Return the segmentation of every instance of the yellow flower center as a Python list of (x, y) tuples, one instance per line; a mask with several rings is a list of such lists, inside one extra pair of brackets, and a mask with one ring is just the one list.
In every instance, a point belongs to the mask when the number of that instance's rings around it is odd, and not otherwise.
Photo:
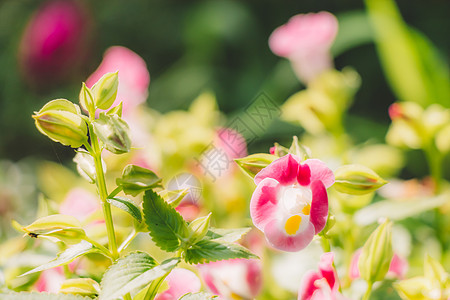
[(302, 213), (305, 215), (309, 215), (310, 214), (311, 206), (312, 205), (308, 204), (302, 209)]
[(294, 215), (290, 217), (289, 217), (286, 222), (285, 225), (285, 230), (287, 234), (291, 235), (295, 235), (300, 226), (302, 219), (300, 215)]

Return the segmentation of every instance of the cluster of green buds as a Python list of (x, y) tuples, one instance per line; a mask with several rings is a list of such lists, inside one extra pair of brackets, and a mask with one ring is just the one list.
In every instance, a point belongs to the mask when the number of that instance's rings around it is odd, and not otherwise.
[[(98, 82), (89, 89), (83, 82), (79, 95), (79, 102), (84, 111), (88, 112), (88, 117), (83, 115), (79, 106), (66, 99), (58, 99), (48, 102), (40, 111), (36, 112), (33, 116), (36, 126), (41, 133), (47, 136), (51, 139), (62, 144), (76, 148), (87, 145), (89, 137), (94, 133), (102, 143), (103, 147), (113, 153), (118, 154), (128, 152), (131, 147), (131, 141), (128, 134), (129, 128), (125, 121), (121, 119), (122, 109), (122, 103), (112, 108), (111, 107), (116, 100), (118, 85), (118, 72), (114, 73), (108, 73), (101, 77)], [(92, 180), (94, 176), (92, 169), (89, 173), (86, 169), (82, 171)], [(103, 110), (109, 110), (106, 112), (100, 112), (96, 118), (96, 112), (98, 109)], [(80, 155), (77, 159), (86, 158), (85, 155)]]
[(392, 123), (386, 137), (388, 143), (395, 146), (416, 149), (424, 149), (431, 146), (435, 146), (442, 154), (450, 151), (450, 110), (443, 107), (437, 104), (433, 104), (425, 109), (415, 102), (402, 102), (392, 104), (389, 109), (389, 114), (392, 120)]

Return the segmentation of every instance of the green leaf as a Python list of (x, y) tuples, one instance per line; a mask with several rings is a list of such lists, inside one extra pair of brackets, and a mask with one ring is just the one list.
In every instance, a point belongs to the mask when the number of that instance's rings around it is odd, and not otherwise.
[(203, 292), (200, 292), (196, 293), (188, 293), (182, 296), (179, 300), (208, 300), (218, 298), (218, 296), (210, 294), (210, 293)]
[(150, 282), (163, 276), (172, 270), (179, 262), (178, 258), (166, 260), (158, 266), (155, 260), (145, 252), (134, 252), (120, 259), (105, 272), (101, 284), (102, 289), (98, 300), (111, 300), (119, 298), (130, 292), (139, 290), (147, 286)]
[(99, 294), (100, 290), (100, 285), (94, 280), (90, 278), (72, 278), (74, 279), (69, 279), (63, 282), (59, 292), (62, 293), (76, 294), (86, 296), (94, 296)]
[(38, 293), (36, 292), (23, 292), (15, 293), (17, 292), (12, 292), (10, 293), (0, 293), (0, 299), (9, 300), (92, 300), (92, 298), (88, 297), (84, 297), (79, 295), (65, 294)]
[(123, 171), (122, 176), (123, 177), (116, 180), (117, 185), (122, 186), (123, 190), (125, 194), (135, 196), (144, 191), (160, 186), (162, 179), (158, 177), (155, 173), (148, 169), (143, 168), (135, 165), (127, 165)]
[(207, 238), (208, 236), (211, 240), (212, 239), (224, 242), (232, 243), (237, 241), (241, 239), (244, 235), (248, 233), (251, 229), (250, 227), (245, 227), (247, 228), (230, 229), (212, 228), (210, 228), (208, 233), (207, 234)]
[(164, 190), (158, 193), (158, 195), (159, 195), (173, 207), (177, 207), (188, 193), (189, 193), (189, 188), (184, 188), (186, 189), (178, 190)]
[(163, 250), (170, 252), (176, 251), (181, 246), (183, 239), (187, 238), (188, 234), (187, 225), (180, 214), (169, 204), (162, 199), (158, 194), (151, 190), (148, 190), (143, 197), (143, 208), (145, 221), (146, 223), (153, 241)]
[(62, 252), (58, 254), (57, 258), (45, 264), (35, 268), (21, 275), (22, 276), (29, 275), (29, 274), (45, 270), (59, 266), (68, 264), (78, 257), (84, 255), (88, 253), (98, 252), (100, 251), (90, 243), (86, 241), (82, 241), (78, 244), (76, 244), (68, 248)]
[(139, 222), (140, 222), (142, 221), (142, 217), (141, 212), (138, 206), (130, 199), (123, 197), (113, 197), (115, 198), (111, 198), (107, 199), (108, 202), (114, 206), (128, 213), (129, 214)]
[(208, 262), (228, 259), (243, 258), (247, 259), (254, 258), (258, 258), (258, 257), (242, 246), (232, 243), (220, 242), (216, 240), (202, 240), (189, 248), (185, 251), (184, 256), (186, 262), (191, 264), (204, 263)]

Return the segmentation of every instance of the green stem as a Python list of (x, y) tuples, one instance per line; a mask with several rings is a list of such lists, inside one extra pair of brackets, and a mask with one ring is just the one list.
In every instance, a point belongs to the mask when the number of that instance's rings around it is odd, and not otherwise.
[(330, 252), (331, 250), (331, 248), (328, 238), (327, 238), (323, 235), (321, 235), (321, 245), (324, 252)]
[(366, 291), (362, 299), (363, 300), (368, 300), (370, 296), (372, 289), (372, 287), (373, 283), (368, 283), (368, 286)]
[(92, 124), (90, 124), (89, 127), (90, 134), (92, 147), (92, 155), (94, 159), (96, 171), (96, 182), (102, 205), (102, 209), (105, 220), (109, 244), (109, 248), (111, 253), (114, 260), (118, 258), (119, 256), (117, 248), (113, 222), (112, 218), (111, 207), (107, 200), (108, 195), (107, 190), (103, 169), (101, 156), (101, 152), (98, 141), (97, 137), (94, 132)]
[(105, 247), (104, 246), (88, 237), (86, 237), (85, 240), (90, 243), (97, 247), (100, 251), (112, 260), (114, 260), (110, 251)]
[(167, 272), (167, 273), (158, 279), (154, 280), (150, 285), (150, 286), (147, 290), (147, 292), (144, 298), (144, 300), (153, 300), (155, 297), (160, 286), (164, 280), (168, 275), (171, 272)]
[(430, 171), (430, 174), (434, 182), (435, 186), (435, 194), (439, 194), (441, 186), (442, 176), (442, 155), (436, 147), (432, 144), (428, 145), (430, 146), (424, 148), (424, 151), (426, 156)]
[(128, 246), (137, 235), (138, 233), (134, 228), (133, 230), (129, 235), (122, 243), (119, 247), (118, 250), (119, 253), (123, 251), (124, 249), (128, 247)]

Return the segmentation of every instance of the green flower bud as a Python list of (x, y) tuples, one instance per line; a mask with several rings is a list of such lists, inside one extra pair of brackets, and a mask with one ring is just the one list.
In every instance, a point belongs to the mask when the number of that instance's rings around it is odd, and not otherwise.
[(115, 100), (117, 95), (118, 83), (118, 72), (113, 73), (107, 73), (102, 76), (94, 85), (91, 89), (93, 93), (94, 97), (95, 107), (106, 110), (111, 107)]
[(383, 280), (388, 271), (393, 256), (393, 252), (391, 242), (391, 231), (392, 223), (387, 219), (384, 223), (380, 224), (377, 228), (369, 237), (362, 249), (361, 255), (358, 263), (358, 267), (362, 278), (366, 280), (368, 283), (372, 283)]
[(75, 294), (85, 296), (94, 296), (100, 294), (100, 285), (94, 280), (90, 278), (76, 278), (72, 279), (69, 279), (63, 282), (60, 288), (60, 293)]
[(376, 190), (382, 186), (387, 183), (387, 182), (369, 168), (362, 165), (351, 164), (353, 165), (346, 165), (339, 168), (335, 171), (335, 182), (334, 186), (336, 190), (342, 193), (354, 195), (360, 195), (370, 193)]
[(203, 239), (203, 238), (207, 233), (210, 225), (211, 213), (210, 213), (206, 216), (197, 218), (190, 223), (188, 227), (189, 235), (188, 239), (190, 244), (194, 244), (198, 242)]
[(310, 149), (304, 147), (299, 144), (298, 138), (299, 137), (295, 136), (293, 137), (293, 141), (288, 151), (288, 153), (293, 154), (301, 158), (302, 161), (307, 159), (311, 157), (311, 153)]
[(117, 186), (122, 186), (124, 194), (135, 196), (144, 191), (160, 186), (162, 179), (158, 177), (155, 173), (148, 169), (143, 168), (135, 165), (127, 165), (124, 169), (122, 174), (122, 178), (118, 178), (116, 181)]
[(83, 82), (79, 95), (79, 101), (82, 108), (89, 113), (90, 117), (91, 116), (95, 115), (95, 109), (94, 98), (91, 89), (89, 89)]
[(280, 157), (284, 156), (288, 154), (290, 150), (287, 148), (277, 143), (274, 143), (274, 146), (270, 148), (270, 154), (277, 156), (275, 157)]
[(29, 225), (20, 229), (31, 237), (35, 238), (39, 237), (43, 237), (60, 240), (68, 244), (76, 244), (86, 237), (85, 232), (82, 228), (80, 223), (74, 216), (55, 214), (57, 215), (52, 215), (41, 218)]
[(278, 158), (277, 156), (269, 154), (259, 153), (260, 154), (256, 154), (250, 155), (246, 157), (238, 159), (235, 159), (236, 162), (241, 169), (248, 175), (252, 178), (254, 178), (259, 171), (260, 171), (267, 166), (276, 159)]
[(131, 141), (128, 134), (129, 128), (127, 123), (117, 115), (106, 115), (105, 113), (101, 113), (98, 119), (95, 120), (93, 124), (95, 133), (98, 137), (104, 144), (106, 149), (113, 153), (118, 154), (129, 152), (131, 145)]
[[(95, 183), (96, 177), (96, 172), (94, 159), (90, 153), (81, 148), (79, 149), (78, 149), (77, 153), (73, 159), (73, 160), (77, 165), (77, 170), (79, 174), (89, 182), (91, 183)], [(102, 161), (103, 171), (106, 172), (106, 165), (102, 159)]]
[(79, 147), (87, 141), (87, 126), (81, 115), (79, 107), (67, 100), (63, 99), (57, 99), (51, 101), (44, 106), (39, 112), (35, 112), (35, 115), (31, 116), (35, 119), (35, 124), (38, 130), (43, 134), (47, 136), (54, 141), (61, 143), (61, 144), (70, 146), (74, 148)]

